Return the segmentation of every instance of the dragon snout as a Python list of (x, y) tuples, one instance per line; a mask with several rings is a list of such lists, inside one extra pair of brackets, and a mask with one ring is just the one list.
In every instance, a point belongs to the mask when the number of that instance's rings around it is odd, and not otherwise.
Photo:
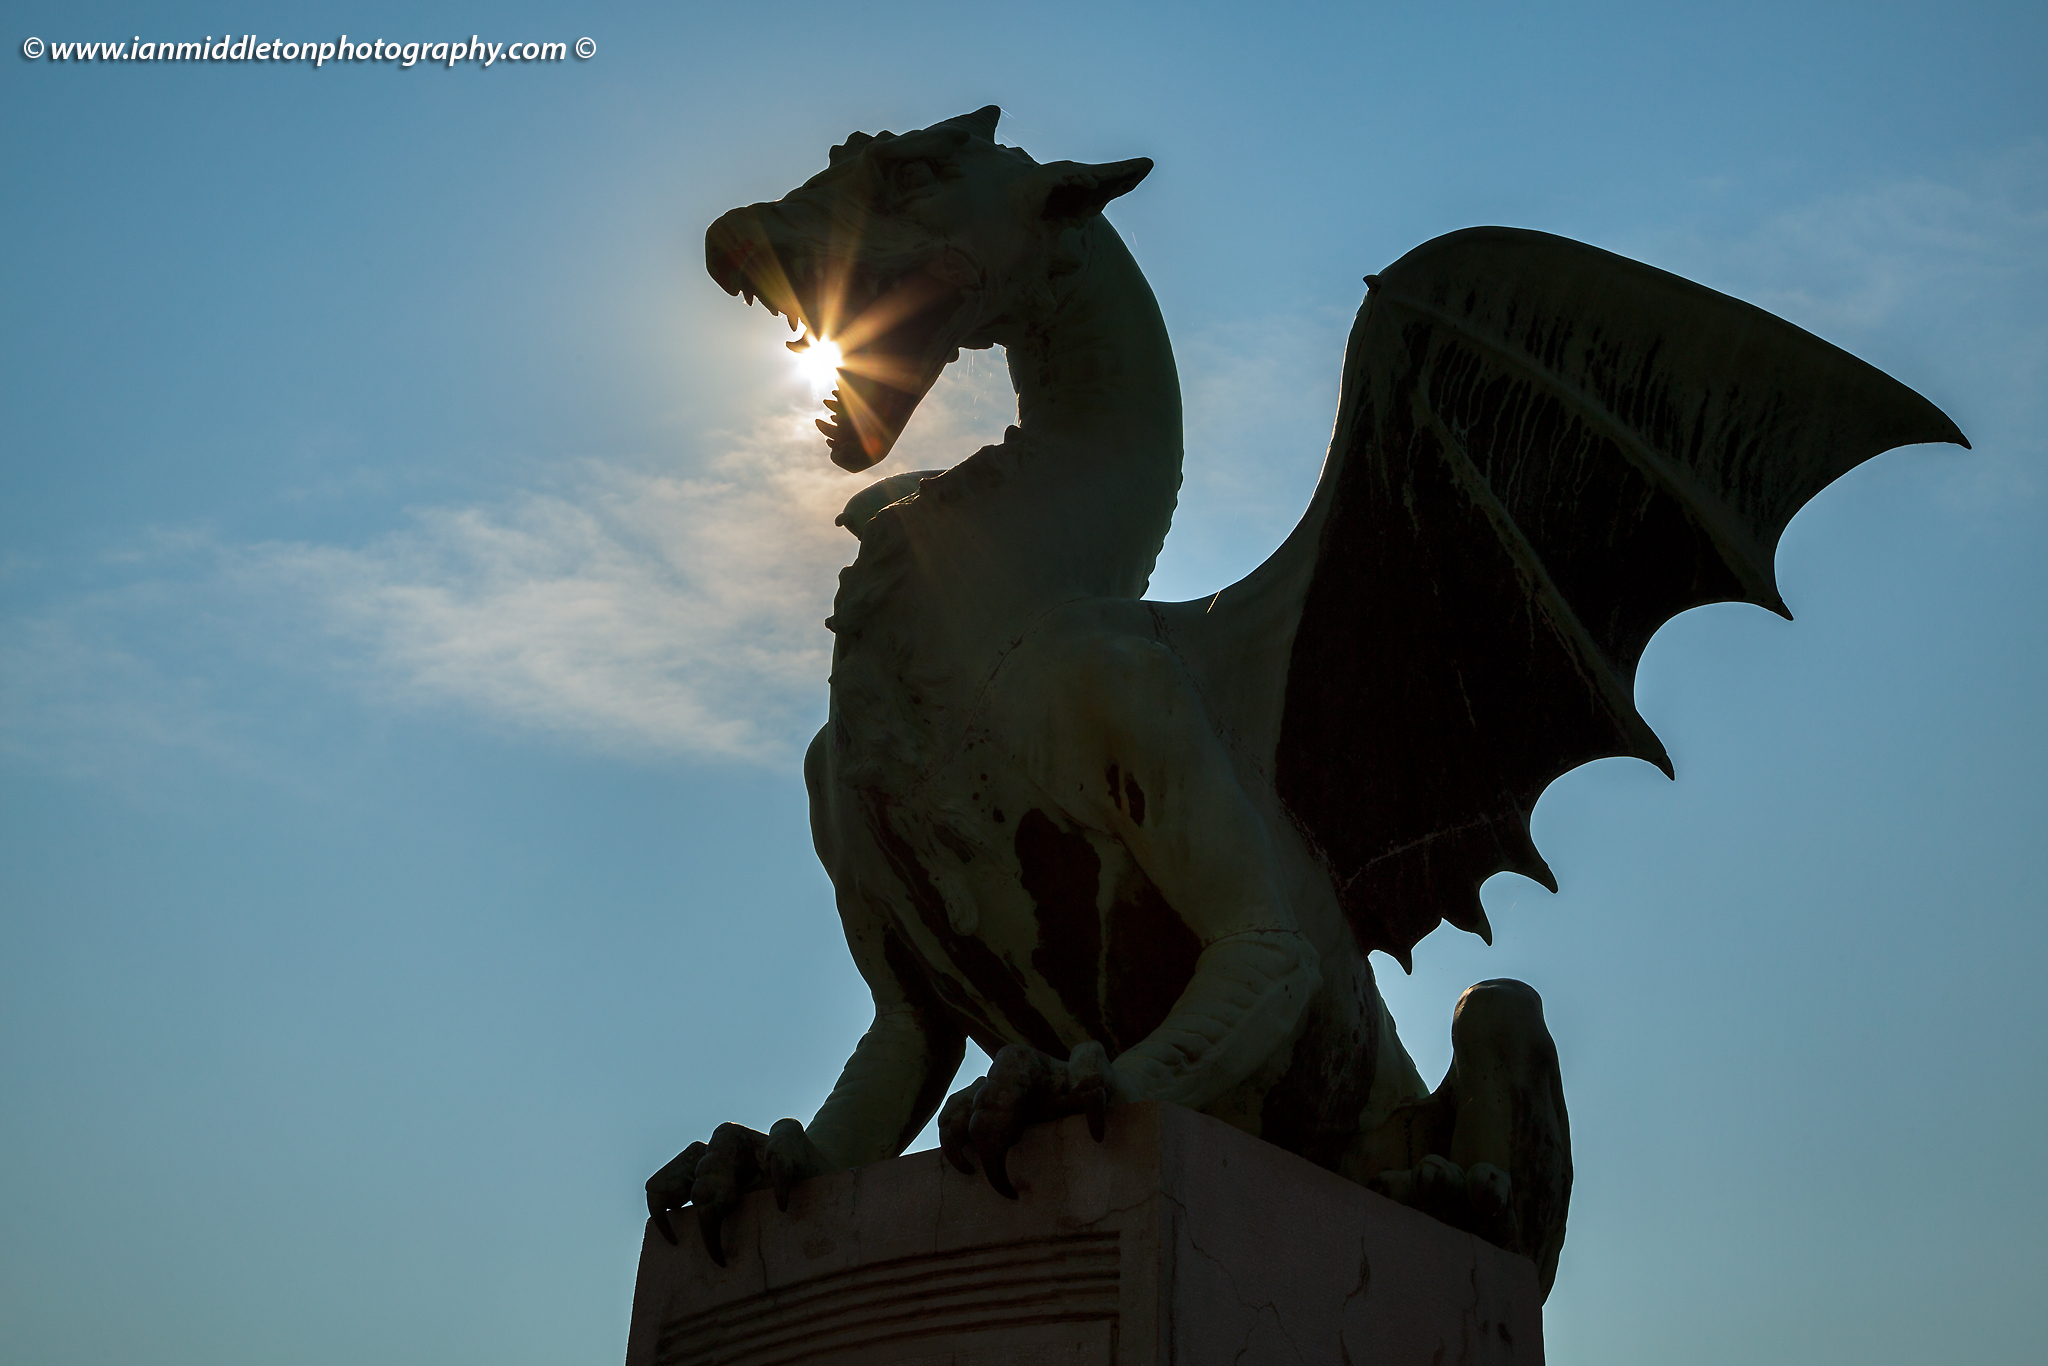
[(752, 207), (731, 210), (716, 220), (707, 231), (705, 245), (707, 271), (726, 293), (736, 295), (750, 284), (749, 265), (769, 248), (767, 237), (756, 219)]
[(743, 296), (750, 305), (758, 294), (772, 311), (789, 316), (794, 324), (802, 309), (785, 266), (783, 255), (762, 220), (761, 210), (772, 206), (755, 205), (729, 211), (714, 222), (705, 235), (706, 270), (727, 294)]

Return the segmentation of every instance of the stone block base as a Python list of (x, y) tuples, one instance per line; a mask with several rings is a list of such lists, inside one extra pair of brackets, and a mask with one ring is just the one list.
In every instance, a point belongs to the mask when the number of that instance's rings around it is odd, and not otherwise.
[(1534, 1265), (1416, 1213), (1207, 1116), (1149, 1102), (1111, 1111), (1105, 1143), (1095, 1144), (1079, 1118), (1033, 1128), (1007, 1163), (1021, 1198), (1013, 1203), (928, 1151), (804, 1183), (783, 1215), (768, 1192), (752, 1194), (724, 1226), (729, 1267), (711, 1262), (686, 1211), (673, 1248), (649, 1225), (643, 1242), (627, 1355), (628, 1366), (1169, 1366), (1536, 1364), (1542, 1361), (1540, 1294)]

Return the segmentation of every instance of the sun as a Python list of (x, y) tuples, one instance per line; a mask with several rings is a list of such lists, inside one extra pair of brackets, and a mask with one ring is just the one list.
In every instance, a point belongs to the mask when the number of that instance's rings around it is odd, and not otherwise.
[(822, 397), (830, 392), (837, 383), (836, 371), (843, 362), (839, 345), (826, 338), (813, 338), (809, 347), (794, 353), (794, 362), (817, 395)]

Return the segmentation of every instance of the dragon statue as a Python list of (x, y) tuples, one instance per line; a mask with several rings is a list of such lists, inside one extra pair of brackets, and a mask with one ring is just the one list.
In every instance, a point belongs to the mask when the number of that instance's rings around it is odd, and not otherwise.
[[(1477, 227), (1432, 240), (1365, 281), (1327, 463), (1306, 516), (1272, 556), (1244, 580), (1188, 604), (1143, 599), (1176, 503), (1183, 457), (1181, 396), (1168, 334), (1149, 285), (1101, 210), (1144, 180), (1152, 161), (1042, 164), (997, 140), (992, 107), (901, 135), (852, 133), (823, 171), (779, 200), (727, 212), (707, 232), (707, 266), (718, 285), (841, 347), (840, 383), (820, 424), (834, 462), (855, 472), (879, 462), (960, 348), (1004, 347), (1018, 398), (1017, 424), (951, 469), (883, 478), (854, 497), (839, 520), (860, 542), (834, 602), (830, 717), (804, 762), (813, 831), (849, 946), (875, 1000), (875, 1019), (810, 1124), (722, 1125), (647, 1182), (652, 1221), (673, 1242), (669, 1213), (693, 1205), (707, 1250), (722, 1263), (721, 1221), (747, 1191), (796, 1182), (899, 1154), (936, 1112), (945, 1155), (1013, 1196), (1004, 1155), (1028, 1124), (1053, 1118), (1150, 1098), (1196, 1108), (1535, 1260), (1546, 1292), (1554, 1276), (1572, 1180), (1564, 1093), (1538, 993), (1518, 981), (1481, 982), (1457, 1002), (1449, 1074), (1431, 1091), (1397, 1038), (1367, 956), (1378, 949), (1401, 961), (1442, 920), (1491, 940), (1478, 888), (1502, 869), (1557, 885), (1529, 837), (1529, 813), (1551, 779), (1603, 755), (1671, 763), (1631, 700), (1634, 670), (1654, 630), (1693, 605), (1740, 599), (1788, 615), (1773, 581), (1775, 543), (1798, 508), (1852, 466), (1899, 444), (1967, 441), (1936, 406), (1863, 362), (1764, 311), (1622, 257), (1540, 232)], [(946, 1098), (970, 1038), (993, 1057), (990, 1075)]]

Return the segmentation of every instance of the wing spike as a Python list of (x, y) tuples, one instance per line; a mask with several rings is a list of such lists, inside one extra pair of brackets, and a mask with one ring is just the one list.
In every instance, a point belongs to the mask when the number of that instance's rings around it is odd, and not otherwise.
[[(1530, 831), (1527, 813), (1523, 813), (1518, 827), (1509, 841), (1509, 857), (1504, 869), (1531, 879), (1555, 895), (1560, 887), (1554, 873), (1535, 845)], [(1474, 897), (1479, 894), (1475, 886)]]
[(1490, 947), (1493, 942), (1493, 931), (1477, 891), (1474, 887), (1468, 903), (1447, 905), (1444, 918), (1457, 929), (1477, 936)]

